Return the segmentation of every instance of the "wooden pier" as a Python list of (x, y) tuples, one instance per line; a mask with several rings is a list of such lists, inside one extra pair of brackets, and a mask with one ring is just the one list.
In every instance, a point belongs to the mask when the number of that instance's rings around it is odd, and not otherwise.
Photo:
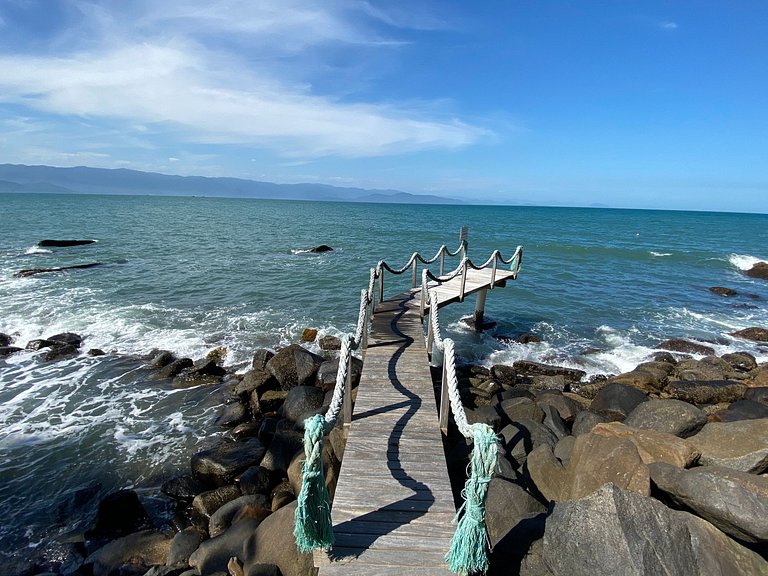
[[(433, 385), (421, 319), (421, 289), (415, 288), (394, 298), (382, 302), (376, 307), (345, 451), (332, 508), (336, 544), (328, 551), (316, 551), (314, 557), (320, 576), (349, 575), (450, 575), (445, 559), (455, 527), (452, 523), (456, 511), (446, 464)], [(429, 283), (438, 292), (438, 308), (472, 293), (490, 289), (492, 274), (495, 286), (501, 286), (516, 273), (486, 270), (468, 270), (466, 278), (457, 277), (441, 284)]]

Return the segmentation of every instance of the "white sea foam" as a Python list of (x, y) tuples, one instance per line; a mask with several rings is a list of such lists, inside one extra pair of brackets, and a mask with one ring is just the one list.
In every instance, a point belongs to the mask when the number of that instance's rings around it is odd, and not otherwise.
[(751, 255), (747, 255), (731, 254), (729, 258), (729, 262), (734, 266), (739, 269), (745, 271), (750, 269), (759, 262), (764, 262), (768, 260), (768, 259), (756, 257)]
[(666, 257), (671, 256), (674, 254), (666, 252), (661, 252), (651, 251), (649, 252), (652, 256), (657, 257)]
[(42, 248), (36, 245), (27, 249), (24, 253), (28, 255), (35, 254), (48, 254), (52, 253), (52, 251), (48, 249)]

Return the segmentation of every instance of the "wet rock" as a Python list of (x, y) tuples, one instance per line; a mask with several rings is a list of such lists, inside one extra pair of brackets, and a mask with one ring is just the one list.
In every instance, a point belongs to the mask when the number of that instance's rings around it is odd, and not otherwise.
[(700, 464), (707, 466), (711, 465), (722, 466), (739, 471), (757, 474), (765, 472), (768, 468), (768, 418), (757, 420), (745, 420), (734, 422), (711, 422), (705, 425), (699, 433), (689, 439), (694, 446), (701, 452)]
[(172, 378), (178, 375), (186, 368), (193, 366), (193, 361), (189, 358), (180, 358), (164, 366), (159, 370), (158, 375), (159, 378)]
[(93, 564), (93, 576), (110, 576), (126, 565), (136, 573), (144, 574), (150, 567), (165, 565), (170, 550), (171, 540), (162, 533), (150, 530), (146, 530), (125, 536), (112, 541), (89, 556), (85, 561), (86, 565)]
[(633, 387), (620, 384), (608, 384), (601, 389), (593, 400), (590, 406), (590, 411), (597, 413), (612, 421), (622, 421), (640, 404), (648, 400), (647, 394)]
[(9, 335), (5, 333), (0, 333), (0, 347), (6, 347), (10, 346), (13, 341), (13, 338)]
[(40, 274), (81, 269), (87, 269), (103, 265), (103, 263), (96, 262), (94, 263), (90, 263), (58, 267), (46, 268), (23, 269), (15, 273), (13, 277), (28, 277)]
[(104, 356), (106, 353), (101, 349), (96, 348), (92, 348), (87, 351), (87, 355), (91, 357), (95, 357)]
[(63, 344), (54, 346), (44, 353), (42, 357), (44, 361), (49, 362), (70, 358), (77, 356), (79, 352), (76, 346), (69, 344)]
[(260, 348), (254, 352), (251, 365), (253, 370), (261, 370), (265, 369), (267, 362), (275, 355), (272, 351), (268, 349)]
[(656, 348), (659, 349), (688, 354), (692, 354), (705, 356), (714, 354), (714, 350), (712, 347), (682, 339), (670, 339), (657, 345)]
[(210, 516), (209, 525), (209, 536), (213, 538), (223, 533), (231, 527), (234, 523), (235, 519), (250, 518), (260, 521), (270, 514), (271, 514), (270, 503), (267, 497), (262, 494), (255, 494), (241, 496), (224, 504), (220, 507)]
[(325, 361), (322, 357), (312, 353), (297, 344), (293, 344), (278, 351), (266, 364), (266, 368), (278, 381), (280, 389), (286, 391), (300, 385), (310, 385), (314, 382), (318, 368)]
[(768, 263), (764, 262), (758, 262), (748, 270), (743, 273), (748, 276), (753, 278), (764, 279), (768, 279)]
[(544, 413), (540, 407), (532, 400), (526, 397), (516, 397), (499, 402), (496, 409), (503, 418), (510, 422), (514, 422), (523, 419), (529, 419), (541, 423), (544, 418)]
[(594, 576), (598, 574), (621, 574), (625, 576), (644, 576), (648, 574), (664, 574), (672, 576), (687, 576), (691, 574), (761, 574), (768, 571), (768, 563), (757, 554), (740, 545), (705, 521), (686, 512), (673, 511), (654, 499), (607, 484), (588, 497), (570, 502), (557, 502), (547, 520), (543, 543), (543, 560), (554, 576)]
[(699, 432), (707, 422), (707, 416), (703, 411), (689, 403), (673, 399), (656, 399), (652, 398), (640, 404), (627, 416), (623, 423), (629, 426), (641, 429), (648, 429), (671, 434), (681, 438), (687, 438)]
[(228, 485), (200, 493), (194, 499), (192, 504), (194, 512), (205, 521), (205, 528), (207, 529), (208, 523), (211, 517), (216, 511), (227, 503), (239, 498), (242, 494), (239, 488), (233, 485)]
[(697, 461), (700, 454), (690, 442), (668, 433), (645, 429), (633, 428), (618, 422), (597, 424), (592, 430), (592, 434), (629, 439), (635, 446), (641, 458), (646, 465), (655, 462), (664, 462), (680, 468), (687, 468)]
[(205, 360), (210, 361), (219, 366), (223, 365), (225, 359), (228, 353), (227, 347), (222, 346), (213, 349), (209, 351), (206, 355)]
[(161, 491), (168, 496), (178, 500), (191, 502), (196, 495), (206, 490), (205, 485), (197, 479), (190, 475), (182, 475), (170, 479), (161, 486)]
[(243, 546), (243, 558), (246, 575), (255, 564), (273, 564), (278, 566), (283, 576), (304, 576), (312, 573), (313, 567), (312, 555), (301, 553), (297, 549), (293, 535), (296, 504), (290, 503), (273, 514), (263, 521), (255, 531), (249, 535)]
[(237, 476), (252, 466), (258, 465), (266, 452), (265, 448), (257, 438), (251, 438), (240, 442), (223, 442), (212, 448), (196, 453), (191, 460), (191, 467), (194, 476), (206, 484), (217, 486), (223, 486), (232, 483)]
[(80, 240), (76, 239), (72, 240), (64, 239), (65, 240), (57, 239), (45, 239), (38, 242), (38, 247), (68, 247), (92, 244), (96, 242), (96, 240), (90, 239), (84, 239)]
[(713, 293), (721, 296), (730, 297), (735, 296), (738, 294), (736, 290), (730, 288), (724, 287), (711, 287), (707, 289)]
[(276, 431), (274, 436), (264, 457), (261, 461), (261, 466), (272, 472), (286, 472), (293, 458), (297, 452), (303, 449), (303, 434), (296, 431), (281, 429)]
[(542, 341), (540, 337), (534, 334), (530, 333), (524, 333), (519, 335), (516, 339), (516, 343), (526, 344), (539, 343)]
[(670, 397), (690, 403), (695, 404), (706, 404), (729, 403), (741, 399), (744, 395), (747, 389), (745, 385), (734, 381), (726, 380), (719, 381), (678, 381), (670, 382), (666, 389)]
[(283, 404), (288, 395), (288, 391), (282, 390), (267, 390), (260, 395), (259, 396), (255, 407), (253, 399), (258, 394), (254, 392), (251, 397), (251, 407), (254, 412), (260, 412), (263, 414), (269, 414), (276, 413)]
[(575, 417), (572, 427), (572, 432), (574, 436), (578, 436), (582, 434), (589, 433), (596, 424), (608, 421), (605, 417), (590, 410), (584, 410)]
[(169, 566), (180, 566), (187, 567), (190, 556), (199, 546), (203, 539), (203, 535), (199, 531), (191, 527), (181, 531), (174, 536), (171, 542), (166, 564)]
[(131, 490), (121, 490), (105, 496), (99, 503), (95, 521), (92, 529), (86, 532), (86, 537), (93, 540), (106, 539), (114, 539), (136, 531), (151, 526), (151, 520), (135, 492)]
[(238, 484), (243, 494), (249, 495), (258, 494), (265, 494), (269, 492), (272, 485), (271, 472), (262, 466), (253, 466), (244, 472), (238, 479)]
[(516, 370), (511, 366), (498, 364), (491, 366), (490, 373), (493, 378), (503, 386), (506, 386), (510, 387), (515, 385), (516, 381)]
[(216, 421), (216, 426), (229, 427), (234, 427), (244, 422), (247, 416), (247, 408), (241, 403), (236, 401), (223, 406)]
[(149, 363), (150, 367), (155, 368), (163, 368), (171, 363), (176, 360), (175, 356), (172, 352), (164, 350), (159, 350), (152, 354)]
[(652, 361), (657, 362), (663, 362), (675, 365), (679, 361), (669, 352), (662, 351), (653, 353), (652, 357)]
[(768, 329), (759, 327), (751, 327), (745, 329), (730, 333), (732, 336), (758, 342), (768, 342)]
[(54, 342), (60, 345), (68, 345), (72, 346), (76, 348), (80, 348), (83, 342), (83, 338), (78, 334), (66, 332), (53, 335), (46, 338), (46, 340)]
[(249, 398), (254, 391), (261, 393), (267, 390), (273, 390), (278, 387), (278, 383), (270, 373), (265, 368), (253, 368), (244, 374), (242, 380), (234, 387), (234, 393), (238, 396), (244, 399)]
[(721, 358), (729, 364), (734, 371), (739, 372), (748, 372), (758, 367), (755, 357), (751, 354), (747, 352), (737, 352), (735, 353), (724, 354)]
[[(339, 359), (337, 358), (322, 363), (318, 369), (316, 380), (316, 385), (324, 391), (327, 392), (334, 389), (336, 382), (339, 363)], [(363, 363), (360, 359), (353, 357), (351, 362), (352, 372), (352, 385), (353, 387), (358, 385), (362, 371)]]
[(768, 542), (768, 478), (722, 468), (705, 466), (686, 471), (660, 462), (650, 466), (652, 483), (676, 506), (685, 509), (708, 521), (727, 534), (744, 542), (759, 543)]
[(17, 347), (11, 346), (0, 346), (0, 357), (6, 357), (14, 354), (23, 351), (23, 349)]
[(311, 248), (309, 251), (313, 253), (322, 253), (326, 252), (333, 251), (333, 248), (325, 244), (321, 244)]
[(325, 395), (322, 389), (312, 386), (297, 386), (289, 391), (284, 401), (282, 412), (284, 417), (292, 422), (296, 422), (309, 412), (316, 411), (322, 406)]
[(305, 328), (302, 332), (301, 337), (301, 341), (305, 342), (310, 343), (314, 342), (317, 338), (318, 330), (314, 328)]
[(228, 574), (228, 564), (231, 557), (243, 558), (243, 544), (257, 529), (260, 524), (259, 520), (246, 518), (232, 526), (222, 534), (208, 540), (203, 541), (198, 548), (189, 558), (189, 565), (197, 570), (197, 574), (215, 574), (219, 573)]

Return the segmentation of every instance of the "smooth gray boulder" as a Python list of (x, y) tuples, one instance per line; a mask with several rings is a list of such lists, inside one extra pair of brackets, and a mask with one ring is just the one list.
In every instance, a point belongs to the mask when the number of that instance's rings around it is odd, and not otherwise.
[(297, 344), (293, 344), (278, 351), (266, 364), (266, 369), (275, 377), (281, 390), (287, 391), (296, 386), (313, 384), (319, 367), (326, 359), (309, 351)]
[(491, 545), (495, 546), (515, 525), (523, 519), (545, 512), (546, 508), (519, 485), (503, 479), (494, 477), (489, 484), (486, 501), (486, 522)]
[(245, 573), (248, 574), (250, 569), (256, 564), (273, 564), (278, 566), (283, 576), (305, 576), (313, 573), (314, 567), (312, 555), (298, 552), (293, 534), (296, 502), (292, 502), (281, 508), (268, 517), (256, 528), (255, 532), (251, 532), (243, 545), (242, 551)]
[(691, 404), (680, 400), (672, 399), (652, 399), (638, 405), (625, 419), (624, 424), (635, 428), (648, 429), (672, 434), (681, 438), (687, 438), (699, 432), (707, 422), (707, 416), (702, 410)]
[(282, 409), (283, 416), (288, 420), (292, 422), (297, 422), (309, 412), (317, 411), (323, 404), (325, 393), (319, 388), (312, 386), (298, 386), (291, 389), (285, 399)]
[(164, 534), (151, 530), (146, 530), (124, 536), (112, 541), (88, 556), (85, 561), (85, 565), (92, 564), (93, 576), (109, 576), (119, 570), (122, 565), (129, 564), (144, 572), (153, 566), (162, 566), (166, 564), (170, 548), (171, 540)]
[(224, 504), (220, 507), (210, 516), (208, 533), (211, 539), (223, 533), (231, 527), (237, 519), (241, 519), (245, 517), (252, 518), (260, 521), (271, 513), (271, 505), (267, 496), (259, 494), (241, 496)]
[(697, 434), (688, 439), (701, 453), (700, 464), (722, 466), (744, 472), (760, 474), (768, 470), (768, 419), (760, 419), (729, 422), (710, 422)]
[(197, 570), (199, 574), (213, 574), (219, 572), (228, 573), (228, 565), (230, 558), (235, 557), (242, 561), (244, 560), (243, 549), (244, 542), (251, 536), (261, 523), (258, 519), (247, 518), (238, 522), (221, 534), (213, 538), (203, 541), (198, 548), (189, 558), (189, 565)]
[(621, 384), (612, 383), (606, 385), (597, 393), (590, 406), (590, 411), (594, 412), (603, 416), (610, 421), (622, 421), (640, 404), (648, 400), (647, 394), (634, 387)]
[(257, 438), (249, 438), (239, 442), (223, 442), (212, 448), (198, 452), (192, 456), (191, 467), (193, 475), (204, 483), (215, 486), (224, 486), (232, 483), (237, 476), (252, 466), (258, 465), (266, 452), (265, 448)]
[(748, 387), (743, 384), (730, 380), (690, 380), (688, 381), (676, 381), (668, 383), (666, 391), (673, 398), (694, 404), (729, 403), (742, 399)]

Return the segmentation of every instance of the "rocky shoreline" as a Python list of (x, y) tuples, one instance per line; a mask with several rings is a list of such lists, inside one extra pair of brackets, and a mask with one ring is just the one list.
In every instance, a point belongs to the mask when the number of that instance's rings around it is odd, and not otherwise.
[[(492, 550), (490, 574), (521, 574), (529, 576), (617, 574), (768, 574), (768, 364), (759, 365), (747, 351), (717, 356), (702, 342), (671, 340), (658, 344), (659, 351), (628, 373), (587, 379), (583, 371), (525, 361), (493, 366), (460, 365), (460, 389), (469, 421), (489, 423), (499, 435), (503, 449), (496, 474), (488, 489), (487, 519)], [(215, 423), (229, 431), (212, 446), (192, 456), (189, 469), (166, 481), (161, 490), (176, 511), (169, 526), (155, 527), (138, 495), (129, 489), (112, 493), (99, 502), (88, 528), (62, 538), (65, 553), (55, 560), (33, 559), (6, 572), (13, 575), (131, 576), (266, 575), (302, 576), (314, 573), (311, 556), (297, 552), (293, 539), (293, 513), (301, 479), (303, 419), (328, 407), (338, 367), (338, 338), (319, 339), (322, 356), (297, 343), (278, 350), (257, 349), (245, 374), (222, 366), (227, 350), (220, 348), (195, 361), (161, 350), (152, 351), (144, 360), (156, 377), (176, 387), (205, 386), (228, 392)], [(444, 444), (456, 501), (459, 505), (471, 445), (452, 428)], [(83, 342), (78, 335), (66, 333), (27, 343), (25, 348), (44, 351), (45, 362), (80, 354)], [(339, 427), (327, 437), (323, 453), (327, 484), (332, 495), (345, 445)], [(734, 336), (768, 343), (768, 329), (753, 327)], [(0, 335), (1, 355), (18, 352), (8, 335)], [(355, 361), (353, 397), (363, 364)], [(305, 342), (315, 341), (316, 331), (304, 331)]]

